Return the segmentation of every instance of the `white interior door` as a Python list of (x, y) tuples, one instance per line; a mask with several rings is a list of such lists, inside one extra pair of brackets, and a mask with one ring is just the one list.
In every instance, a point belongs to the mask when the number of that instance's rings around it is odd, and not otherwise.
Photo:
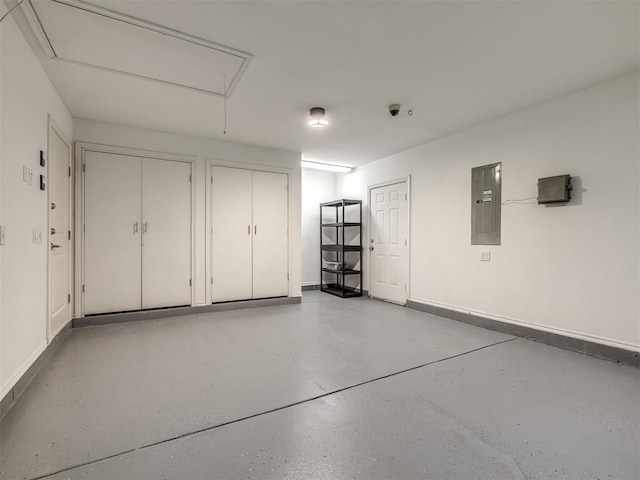
[(85, 152), (84, 195), (84, 313), (89, 314), (135, 310), (140, 310), (141, 304), (141, 158), (136, 157), (94, 152)]
[(212, 227), (212, 302), (248, 299), (252, 298), (252, 240), (253, 236), (252, 207), (252, 172), (248, 170), (214, 166), (212, 176)]
[(142, 309), (191, 305), (191, 164), (182, 162), (142, 158)]
[(69, 145), (60, 137), (55, 128), (51, 127), (49, 134), (48, 167), (48, 195), (50, 207), (49, 216), (49, 233), (44, 235), (48, 240), (49, 248), (48, 307), (48, 339), (51, 340), (68, 322), (71, 318), (71, 260), (72, 256), (71, 247), (71, 158)]
[(402, 304), (406, 304), (407, 294), (407, 242), (408, 236), (407, 227), (408, 223), (407, 212), (407, 186), (405, 182), (370, 189), (370, 227), (371, 235), (369, 247), (370, 251), (370, 296)]
[(253, 221), (254, 225), (253, 254), (253, 298), (262, 298), (282, 296), (288, 295), (288, 199), (287, 176), (282, 174), (254, 171), (253, 176)]

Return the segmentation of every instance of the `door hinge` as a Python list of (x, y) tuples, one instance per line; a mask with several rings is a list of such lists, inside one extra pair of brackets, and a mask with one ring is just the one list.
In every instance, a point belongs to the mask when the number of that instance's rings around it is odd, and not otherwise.
[(72, 295), (68, 294), (68, 301), (69, 305), (71, 301), (71, 296)]
[(210, 282), (212, 286), (213, 284), (213, 277), (211, 277)]
[(405, 192), (405, 202), (407, 199), (407, 195)]
[(189, 175), (189, 182), (192, 182), (192, 175)]
[(71, 240), (71, 232), (72, 231), (68, 230), (68, 240)]
[(82, 288), (82, 293), (85, 293), (85, 286), (83, 283)]
[(71, 177), (71, 167), (68, 167), (68, 176)]
[(85, 172), (86, 172), (86, 163), (83, 163), (82, 167), (82, 171)]
[(189, 279), (189, 286), (192, 286), (192, 279)]

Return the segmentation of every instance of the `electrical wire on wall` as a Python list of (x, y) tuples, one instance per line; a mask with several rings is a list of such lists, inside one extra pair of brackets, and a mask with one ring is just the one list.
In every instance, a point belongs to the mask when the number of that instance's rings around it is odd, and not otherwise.
[(502, 202), (501, 205), (516, 204), (536, 204), (538, 199), (538, 197), (527, 197), (529, 198), (519, 199), (508, 199)]
[(0, 18), (0, 22), (2, 22), (7, 16), (11, 14), (11, 12), (24, 2), (24, 0), (21, 0), (12, 7)]

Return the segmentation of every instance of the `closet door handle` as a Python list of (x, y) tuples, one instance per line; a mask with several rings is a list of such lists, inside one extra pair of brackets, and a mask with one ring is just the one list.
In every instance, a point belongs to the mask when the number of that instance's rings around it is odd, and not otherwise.
[(148, 224), (149, 223), (145, 222), (143, 224), (143, 233), (147, 233), (148, 229)]
[(251, 227), (252, 226), (248, 225), (248, 235), (252, 234), (251, 233)]
[(138, 226), (139, 226), (138, 222), (134, 222), (133, 227), (133, 232), (135, 235), (138, 231)]
[(254, 228), (254, 235), (257, 235), (257, 225), (255, 225)]

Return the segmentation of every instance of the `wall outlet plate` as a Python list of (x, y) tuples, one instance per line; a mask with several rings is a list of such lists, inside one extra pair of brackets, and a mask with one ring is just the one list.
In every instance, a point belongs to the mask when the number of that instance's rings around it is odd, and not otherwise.
[(487, 261), (485, 262), (491, 261), (491, 252), (481, 252), (481, 261)]

